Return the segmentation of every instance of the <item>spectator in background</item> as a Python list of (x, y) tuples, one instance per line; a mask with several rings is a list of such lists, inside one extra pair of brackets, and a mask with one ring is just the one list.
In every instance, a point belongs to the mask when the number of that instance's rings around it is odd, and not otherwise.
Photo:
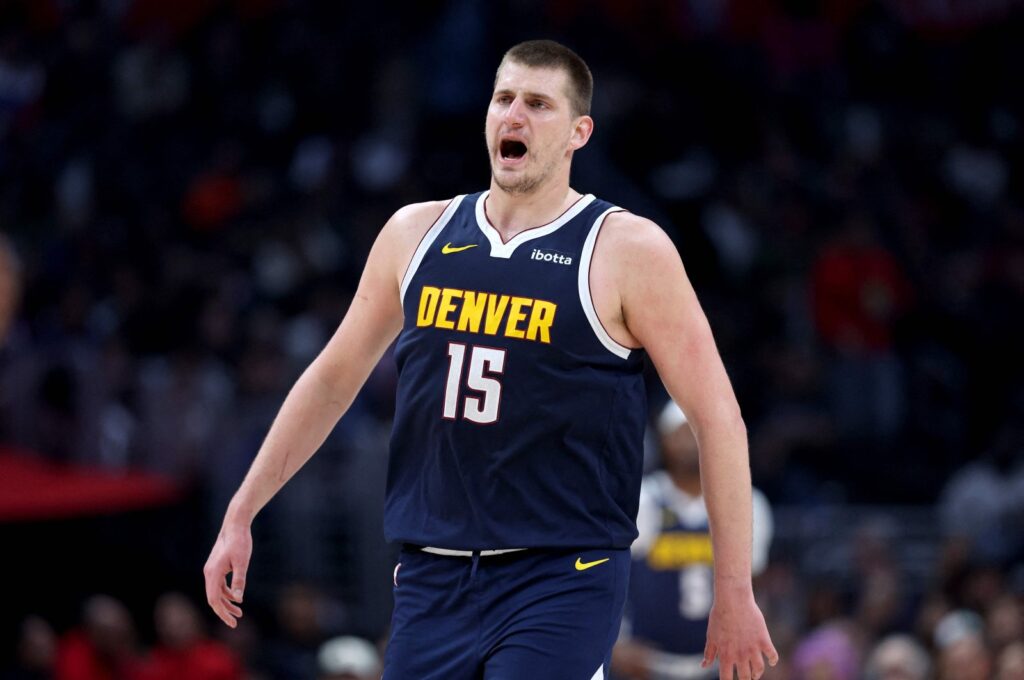
[(350, 636), (339, 636), (329, 640), (322, 645), (317, 654), (318, 680), (378, 680), (382, 671), (382, 664), (380, 655), (374, 645), (361, 638)]
[(0, 675), (0, 680), (52, 680), (54, 676), (54, 669), (57, 641), (55, 633), (51, 625), (39, 616), (30, 616), (22, 623), (17, 648), (17, 657), (15, 665)]
[(976, 558), (991, 562), (1002, 562), (1024, 557), (1024, 460), (1021, 455), (1024, 450), (1024, 424), (1011, 419), (1000, 427), (994, 443), (981, 458), (962, 467), (951, 476), (942, 492), (939, 502), (939, 511), (944, 531), (948, 536), (967, 540), (969, 549)]
[[(684, 413), (671, 399), (659, 416), (657, 426), (664, 469), (650, 474), (642, 482), (637, 523), (639, 534), (631, 549), (633, 561), (622, 631), (613, 651), (612, 667), (615, 677), (631, 680), (681, 680), (718, 677), (718, 668), (701, 668), (706, 639), (705, 635), (713, 599), (712, 547), (706, 506), (702, 493), (697, 441)], [(773, 529), (771, 509), (765, 496), (755, 488), (753, 492), (753, 537), (752, 572), (756, 576), (765, 570)]]
[(203, 348), (193, 344), (180, 347), (167, 358), (152, 359), (142, 365), (139, 376), (140, 442), (146, 467), (181, 480), (194, 481), (201, 470), (202, 463), (212, 449), (212, 439), (219, 424), (230, 412), (234, 397), (234, 384), (224, 365)]
[(180, 593), (169, 593), (160, 597), (155, 606), (154, 620), (158, 643), (144, 660), (138, 680), (241, 680), (242, 672), (240, 664), (228, 647), (207, 637), (197, 609), (193, 603)]
[(772, 343), (765, 348), (765, 385), (770, 394), (766, 408), (756, 428), (751, 430), (751, 462), (753, 474), (761, 489), (777, 503), (801, 505), (827, 501), (832, 490), (817, 479), (815, 473), (832, 454), (836, 444), (833, 423), (823, 395), (823, 363), (818, 355), (809, 348), (796, 346), (790, 343)]
[(910, 282), (896, 258), (878, 241), (870, 217), (855, 212), (845, 220), (833, 239), (821, 251), (814, 265), (811, 279), (814, 311), (819, 336), (831, 356), (830, 396), (835, 420), (841, 435), (851, 438), (862, 438), (878, 443), (896, 434), (902, 425), (905, 404), (902, 367), (894, 346), (895, 324), (909, 307), (912, 293)]
[(983, 621), (975, 612), (968, 610), (954, 610), (945, 615), (938, 623), (935, 630), (934, 641), (938, 656), (938, 667), (937, 680), (989, 680), (993, 668), (991, 651), (987, 648), (983, 633)]
[(1024, 641), (1018, 641), (1007, 647), (1003, 651), (998, 657), (995, 680), (1024, 680)]
[(909, 629), (912, 618), (909, 611), (904, 578), (896, 562), (898, 533), (891, 520), (883, 515), (863, 519), (856, 531), (853, 545), (856, 582), (852, 590), (857, 593), (853, 614), (853, 618), (861, 634), (869, 641), (879, 640), (889, 634)]
[(897, 634), (885, 638), (875, 646), (869, 655), (865, 668), (866, 680), (928, 680), (931, 667), (930, 659), (926, 650), (910, 636)]
[(873, 640), (898, 629), (904, 615), (903, 595), (900, 575), (895, 569), (875, 571), (864, 575), (858, 588), (859, 596), (856, 607), (855, 618), (858, 627), (868, 638)]
[(239, 626), (233, 629), (216, 630), (217, 639), (222, 642), (242, 666), (242, 675), (245, 680), (272, 680), (262, 663), (262, 657), (264, 641), (261, 630), (256, 621), (257, 617), (249, 617), (239, 621)]
[(992, 663), (991, 655), (980, 635), (970, 635), (949, 644), (941, 649), (939, 655), (939, 667), (938, 680), (987, 680), (991, 679)]
[(136, 630), (128, 609), (117, 599), (104, 595), (95, 595), (84, 604), (81, 626), (68, 632), (59, 642), (54, 676), (55, 680), (140, 680), (140, 665), (136, 647)]
[(794, 680), (857, 680), (860, 676), (860, 656), (852, 634), (844, 626), (837, 623), (829, 623), (812, 632), (796, 647), (793, 663), (795, 672)]
[(277, 635), (268, 638), (264, 646), (265, 655), (263, 665), (274, 680), (306, 680), (315, 676), (317, 665), (317, 653), (325, 637), (323, 622), (323, 600), (311, 586), (294, 582), (283, 589), (277, 598)]
[(1024, 604), (1013, 595), (1007, 593), (1001, 595), (992, 602), (985, 613), (986, 625), (986, 637), (994, 652), (998, 655), (1015, 643), (1024, 643)]

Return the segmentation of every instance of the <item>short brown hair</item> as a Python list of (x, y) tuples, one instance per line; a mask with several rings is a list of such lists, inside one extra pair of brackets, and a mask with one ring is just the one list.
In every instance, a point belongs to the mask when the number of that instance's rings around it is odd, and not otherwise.
[(508, 61), (535, 68), (547, 68), (562, 69), (567, 73), (569, 84), (568, 95), (573, 112), (575, 116), (588, 115), (590, 111), (593, 89), (593, 78), (590, 70), (584, 60), (566, 46), (551, 40), (532, 40), (519, 43), (508, 50), (504, 55), (498, 70)]

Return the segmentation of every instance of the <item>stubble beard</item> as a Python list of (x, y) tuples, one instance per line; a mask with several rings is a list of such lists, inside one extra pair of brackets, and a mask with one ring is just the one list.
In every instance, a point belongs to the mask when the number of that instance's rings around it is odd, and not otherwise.
[(525, 174), (510, 182), (501, 181), (492, 164), (492, 176), (497, 186), (507, 194), (520, 196), (529, 194), (535, 191), (548, 180), (554, 172), (557, 162), (551, 161), (537, 172), (533, 174)]

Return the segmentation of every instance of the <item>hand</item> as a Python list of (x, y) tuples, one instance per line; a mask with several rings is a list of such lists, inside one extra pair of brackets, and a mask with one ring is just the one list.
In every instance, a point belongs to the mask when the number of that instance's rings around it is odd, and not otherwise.
[[(220, 619), (231, 628), (237, 627), (237, 619), (242, 616), (242, 609), (238, 606), (243, 600), (246, 574), (252, 550), (252, 542), (251, 533), (248, 526), (241, 528), (230, 528), (226, 526), (222, 528), (204, 568), (205, 583), (207, 602)], [(226, 578), (231, 573), (231, 584), (229, 589)]]
[(765, 671), (765, 656), (769, 665), (775, 666), (779, 658), (770, 638), (764, 618), (755, 601), (752, 592), (748, 591), (734, 594), (723, 594), (716, 592), (715, 601), (711, 611), (706, 644), (702, 666), (709, 667), (718, 656), (720, 663), (719, 680), (734, 680), (734, 675), (741, 680), (759, 680)]

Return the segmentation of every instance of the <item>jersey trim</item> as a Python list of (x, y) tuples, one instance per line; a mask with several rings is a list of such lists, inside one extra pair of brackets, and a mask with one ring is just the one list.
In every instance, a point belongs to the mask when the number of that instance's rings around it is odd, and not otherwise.
[(477, 200), (475, 208), (476, 219), (478, 226), (491, 245), (490, 256), (506, 259), (510, 258), (518, 246), (531, 240), (551, 234), (576, 216), (591, 203), (595, 200), (595, 196), (591, 194), (584, 195), (557, 218), (548, 224), (530, 228), (519, 233), (507, 242), (503, 242), (501, 236), (497, 230), (490, 222), (486, 214), (485, 203), (490, 192), (489, 190), (482, 193)]
[(589, 277), (592, 258), (599, 232), (607, 216), (611, 213), (624, 210), (618, 207), (611, 207), (606, 210), (596, 219), (587, 236), (581, 256), (581, 260), (578, 272), (578, 286), (580, 301), (585, 314), (597, 338), (607, 350), (623, 359), (628, 359), (632, 350), (616, 342), (605, 329), (598, 316), (592, 300)]
[(400, 287), (400, 299), (403, 305), (406, 291), (425, 255), (441, 231), (447, 224), (458, 208), (465, 195), (459, 195), (452, 199), (433, 224), (423, 236), (408, 265)]

